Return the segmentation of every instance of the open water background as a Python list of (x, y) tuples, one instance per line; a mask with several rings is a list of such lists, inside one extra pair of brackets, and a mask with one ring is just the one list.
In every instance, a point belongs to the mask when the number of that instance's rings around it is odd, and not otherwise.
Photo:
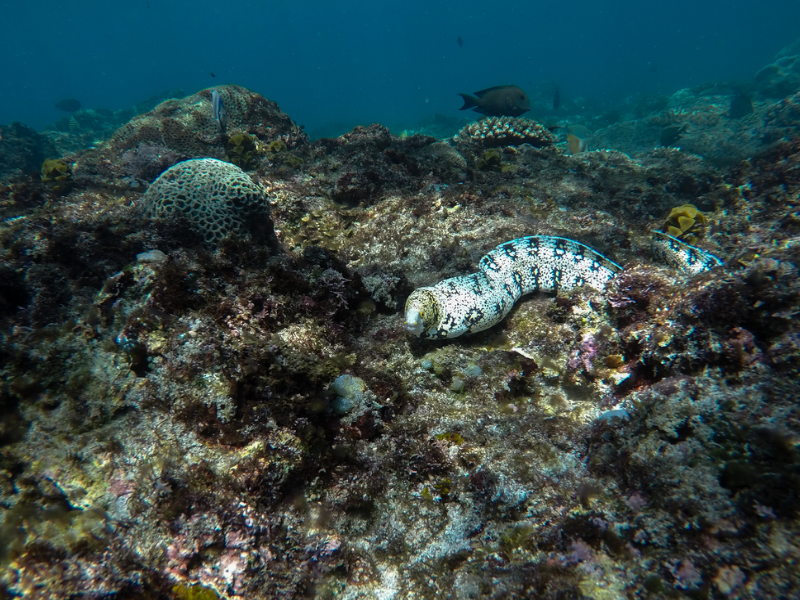
[(531, 95), (559, 87), (564, 102), (584, 97), (594, 106), (611, 108), (625, 97), (638, 94), (668, 93), (711, 80), (748, 80), (783, 47), (800, 36), (800, 0), (757, 1), (683, 0), (668, 2), (617, 1), (515, 2), (408, 0), (403, 2), (294, 0), (279, 2), (143, 0), (112, 2), (105, 0), (71, 2), (32, 0), (0, 3), (0, 74), (0, 124), (16, 120), (40, 130), (63, 115), (53, 104), (64, 98), (77, 98), (87, 108), (123, 109), (165, 90), (182, 89), (187, 95), (214, 85), (235, 82), (274, 100), (313, 136), (340, 133), (357, 124), (374, 122), (411, 127), (434, 112), (456, 116), (462, 100), (455, 94), (507, 83), (519, 85)]

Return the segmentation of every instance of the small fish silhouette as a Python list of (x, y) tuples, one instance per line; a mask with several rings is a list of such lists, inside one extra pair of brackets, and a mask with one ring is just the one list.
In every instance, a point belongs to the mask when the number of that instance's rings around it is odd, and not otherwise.
[(458, 36), (457, 39), (458, 46), (463, 48), (463, 40), (461, 36)]
[(212, 106), (214, 119), (217, 121), (220, 133), (225, 133), (228, 121), (228, 116), (223, 103), (220, 93), (216, 90), (212, 90)]
[(68, 98), (60, 101), (55, 104), (55, 108), (63, 111), (72, 113), (77, 111), (82, 107), (81, 103), (76, 99), (72, 98)]
[(687, 122), (682, 124), (676, 124), (666, 127), (661, 131), (659, 141), (660, 146), (669, 147), (677, 143), (688, 130), (689, 125)]
[(212, 71), (211, 73), (210, 71), (210, 76), (212, 77), (216, 77), (215, 73)]
[(754, 108), (750, 96), (745, 92), (741, 90), (737, 90), (731, 98), (731, 100), (727, 116), (732, 119), (740, 119), (754, 112)]

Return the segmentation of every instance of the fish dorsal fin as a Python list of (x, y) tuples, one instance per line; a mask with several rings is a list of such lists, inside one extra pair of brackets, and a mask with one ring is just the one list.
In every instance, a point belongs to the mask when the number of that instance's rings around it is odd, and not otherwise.
[(494, 91), (502, 89), (512, 88), (517, 87), (512, 85), (501, 85), (499, 86), (494, 86), (477, 92), (476, 91), (474, 95), (481, 98), (488, 93)]

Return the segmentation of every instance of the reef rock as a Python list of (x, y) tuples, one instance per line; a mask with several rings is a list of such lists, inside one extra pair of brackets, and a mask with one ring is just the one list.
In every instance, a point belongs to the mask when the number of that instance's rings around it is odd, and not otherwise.
[(227, 85), (214, 88), (220, 93), (228, 118), (227, 133), (221, 132), (212, 112), (211, 87), (185, 98), (165, 100), (150, 112), (138, 116), (122, 127), (105, 143), (83, 154), (76, 162), (75, 177), (117, 179), (127, 175), (124, 164), (129, 153), (155, 146), (163, 154), (169, 152), (178, 160), (203, 157), (224, 158), (226, 154), (227, 135), (238, 131), (252, 135), (265, 144), (280, 141), (290, 150), (307, 144), (308, 137), (275, 103), (241, 86)]
[[(120, 130), (119, 136), (69, 162), (76, 176), (59, 191), (65, 165), (50, 163), (47, 180), (0, 181), (0, 533), (0, 594), (24, 598), (321, 598), (482, 597), (525, 598), (728, 597), (798, 598), (800, 383), (800, 144), (797, 97), (754, 103), (754, 114), (729, 118), (731, 91), (691, 89), (599, 125), (591, 141), (620, 139), (618, 147), (569, 155), (562, 144), (491, 147), (418, 135), (399, 137), (377, 124), (311, 144), (273, 104), (238, 87), (250, 112), (226, 100), (233, 124), (259, 140), (238, 153), (251, 172), (206, 156), (174, 166), (148, 186), (120, 185), (121, 176), (142, 178), (188, 152), (221, 153), (227, 148), (210, 114), (210, 91), (163, 104)], [(521, 298), (501, 323), (473, 335), (444, 341), (418, 339), (403, 329), (402, 305), (412, 290), (475, 271), (483, 255), (502, 242), (528, 236), (563, 236), (589, 246), (625, 268), (601, 290), (587, 285)], [(680, 145), (696, 140), (713, 157), (714, 137), (749, 127), (786, 136), (757, 145), (758, 155), (726, 167), (678, 147), (655, 147), (664, 128), (687, 123)], [(726, 263), (693, 277), (652, 257), (650, 232), (672, 225)], [(285, 251), (223, 237), (269, 219)], [(177, 124), (186, 128), (181, 143), (164, 134)], [(141, 151), (158, 165), (132, 164)]]
[[(762, 122), (770, 107), (770, 102), (753, 101), (753, 112), (737, 118), (731, 115), (731, 105), (741, 92), (735, 85), (711, 85), (681, 90), (669, 97), (665, 107), (639, 119), (626, 119), (599, 130), (592, 136), (592, 144), (604, 148), (614, 148), (633, 154), (646, 152), (663, 145), (679, 148), (683, 151), (700, 155), (714, 165), (728, 165), (758, 154), (768, 147), (766, 134), (770, 126)], [(665, 135), (669, 129), (676, 131), (674, 135)]]
[(0, 125), (0, 180), (5, 181), (27, 174), (39, 172), (45, 159), (56, 155), (56, 150), (52, 143), (45, 137), (39, 134), (33, 129), (18, 122), (13, 122), (8, 126)]
[(773, 62), (759, 70), (755, 76), (753, 82), (758, 93), (765, 98), (779, 99), (800, 91), (800, 38), (778, 53)]

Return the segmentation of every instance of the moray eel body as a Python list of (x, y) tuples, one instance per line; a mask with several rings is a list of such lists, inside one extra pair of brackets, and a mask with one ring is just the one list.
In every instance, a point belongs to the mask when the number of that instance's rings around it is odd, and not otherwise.
[(693, 275), (723, 264), (721, 260), (706, 251), (695, 247), (667, 234), (657, 231), (653, 231), (651, 239), (651, 247), (655, 257), (672, 266)]
[(430, 287), (419, 288), (410, 295), (406, 304), (406, 328), (414, 335), (429, 339), (453, 338), (466, 333), (475, 333), (489, 328), (502, 320), (521, 296), (536, 291), (555, 291), (587, 285), (600, 290), (622, 268), (585, 245), (565, 238), (546, 236), (530, 236), (506, 242), (492, 250), (479, 261), (479, 273), (448, 279)]
[[(620, 266), (583, 244), (564, 238), (549, 236), (530, 236), (513, 240), (497, 246), (479, 261), (479, 272), (445, 280), (433, 286), (419, 288), (410, 295), (405, 305), (405, 327), (412, 335), (428, 339), (444, 339), (485, 330), (504, 319), (520, 296), (536, 291), (552, 292), (587, 285), (601, 291), (610, 279), (623, 270)], [(722, 263), (706, 252), (660, 232), (655, 232), (652, 241), (653, 251), (668, 264), (694, 274)]]

